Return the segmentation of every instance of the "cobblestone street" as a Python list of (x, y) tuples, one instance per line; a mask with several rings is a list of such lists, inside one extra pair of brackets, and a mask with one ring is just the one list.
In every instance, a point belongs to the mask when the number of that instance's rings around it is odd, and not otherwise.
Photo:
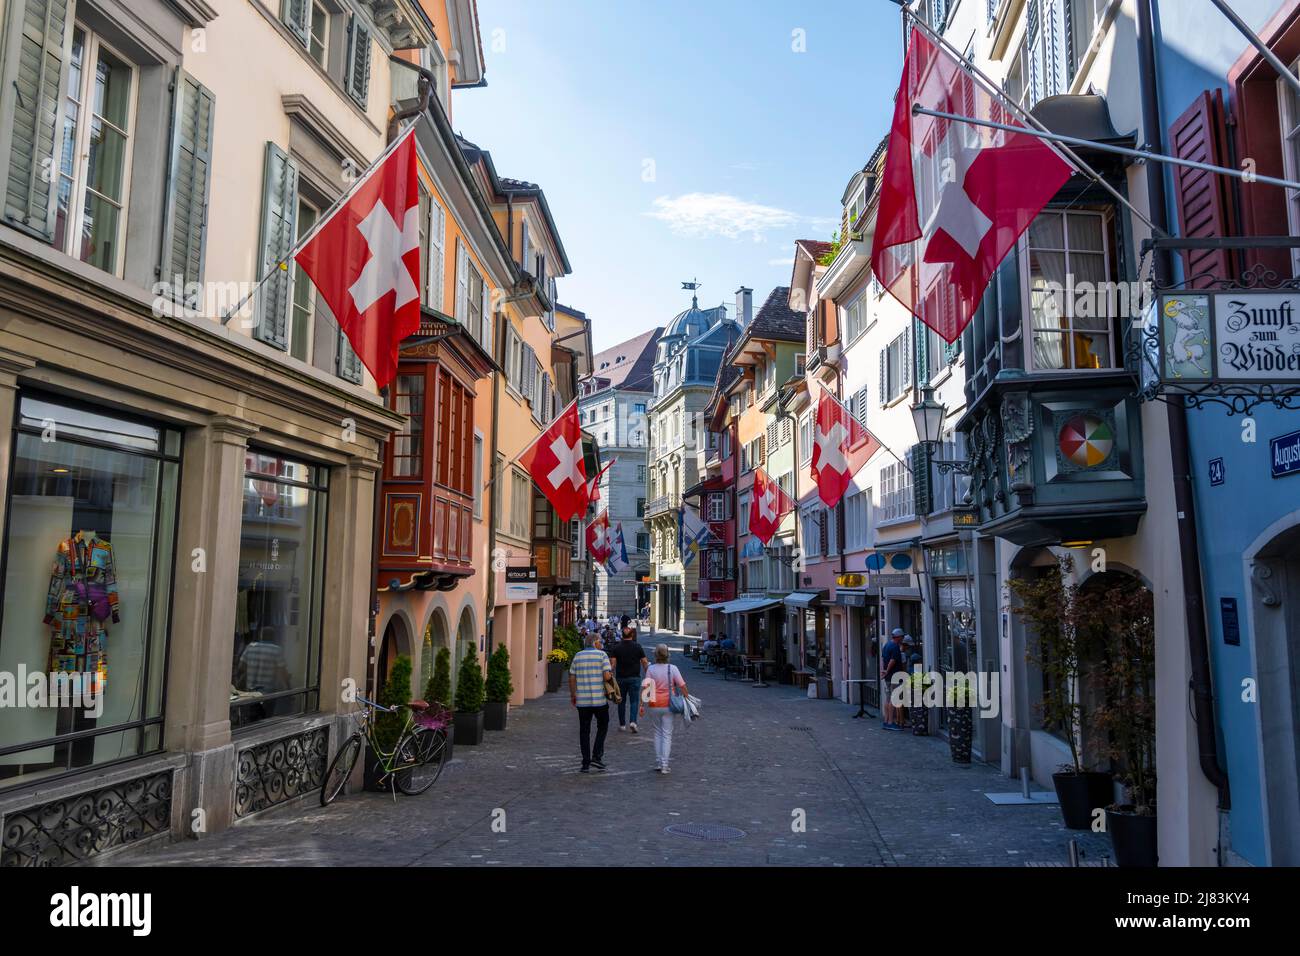
[[(555, 693), (511, 711), (507, 732), (489, 734), (480, 747), (459, 747), (434, 788), (419, 798), (351, 793), (324, 810), (310, 797), (203, 840), (164, 846), (114, 862), (148, 865), (604, 865), (1063, 865), (1071, 836), (1079, 839), (1087, 863), (1099, 863), (1110, 848), (1106, 835), (1066, 831), (1057, 807), (997, 807), (983, 794), (1016, 790), (1018, 785), (984, 764), (962, 768), (952, 763), (945, 740), (883, 731), (878, 720), (852, 720), (856, 708), (834, 701), (809, 700), (794, 688), (775, 685), (764, 688), (704, 673), (675, 656), (694, 694), (703, 700), (703, 718), (675, 732), (671, 776), (654, 773), (653, 734), (618, 733), (612, 718), (604, 774), (580, 775), (576, 727), (567, 693)], [(666, 832), (668, 826), (692, 823), (738, 828), (746, 835), (726, 842), (707, 842)], [(496, 808), (505, 810), (505, 833), (492, 830)], [(806, 813), (806, 832), (791, 831), (799, 809)]]

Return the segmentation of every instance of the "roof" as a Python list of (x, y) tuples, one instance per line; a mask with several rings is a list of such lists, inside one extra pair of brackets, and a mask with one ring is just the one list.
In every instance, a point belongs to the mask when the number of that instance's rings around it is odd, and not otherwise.
[(655, 359), (655, 348), (663, 332), (663, 328), (654, 328), (624, 342), (596, 354), (592, 362), (593, 371), (589, 378), (601, 380), (606, 383), (603, 387), (653, 391), (652, 370)]
[(832, 243), (824, 241), (803, 239), (795, 241), (796, 247), (805, 252), (815, 263), (832, 250)]
[(745, 331), (745, 337), (796, 342), (804, 342), (807, 336), (805, 315), (790, 308), (788, 304), (790, 290), (788, 286), (779, 286), (773, 289), (753, 320)]

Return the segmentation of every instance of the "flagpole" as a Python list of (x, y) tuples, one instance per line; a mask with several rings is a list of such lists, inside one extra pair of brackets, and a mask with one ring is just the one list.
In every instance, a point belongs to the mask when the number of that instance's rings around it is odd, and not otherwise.
[[(487, 492), (502, 476), (507, 468), (512, 465), (538, 442), (547, 429), (544, 429), (499, 469), (497, 475), (481, 488), (482, 492)], [(572, 407), (577, 405), (577, 397), (558, 414), (555, 419), (565, 416)]]
[(1264, 175), (1136, 149), (1112, 145), (1065, 135), (1026, 129), (1022, 127), (934, 110), (914, 104), (912, 108), (913, 113), (994, 129), (1028, 135), (1052, 142), (1086, 147), (1130, 157), (1192, 168), (1222, 175), (1232, 176), (1248, 183), (1258, 182), (1300, 191), (1300, 182), (1282, 179)]
[(287, 270), (287, 265), (300, 250), (317, 235), (335, 211), (349, 199), (370, 178), (383, 162), (414, 130), (417, 120), (413, 120), (382, 152), (370, 165), (366, 172), (329, 206), (324, 212), (319, 215), (315, 224), (267, 274), (262, 277), (244, 297), (221, 317), (220, 324), (224, 327), (234, 315), (245, 306), (269, 279), (278, 272)]
[[(1046, 126), (1029, 112), (1007, 98), (998, 85), (931, 27), (915, 15), (904, 0), (892, 0), (902, 8), (905, 19), (910, 18), (915, 27), (919, 29), (951, 54), (963, 70), (983, 85), (988, 93), (1040, 132), (1050, 133)], [(1117, 201), (1148, 226), (1154, 236), (1167, 237), (1167, 232), (1159, 227), (1065, 144), (1058, 144), (1060, 149), (1079, 171), (1083, 173), (1104, 189)], [(1013, 128), (1017, 132), (1029, 132), (1022, 128)]]

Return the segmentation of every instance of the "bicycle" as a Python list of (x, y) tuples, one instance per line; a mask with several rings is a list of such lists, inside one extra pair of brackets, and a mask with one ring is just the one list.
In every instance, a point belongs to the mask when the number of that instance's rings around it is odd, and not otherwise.
[[(435, 783), (443, 768), (447, 751), (447, 736), (445, 729), (450, 721), (446, 710), (434, 711), (426, 701), (418, 700), (394, 707), (388, 707), (358, 696), (362, 709), (359, 713), (360, 727), (342, 744), (329, 766), (322, 784), (320, 799), (322, 807), (328, 806), (339, 794), (350, 777), (364, 746), (368, 743), (382, 771), (380, 782), (389, 781), (405, 795), (420, 795)], [(387, 752), (376, 742), (374, 712), (396, 713), (405, 711), (405, 721), (392, 750)]]

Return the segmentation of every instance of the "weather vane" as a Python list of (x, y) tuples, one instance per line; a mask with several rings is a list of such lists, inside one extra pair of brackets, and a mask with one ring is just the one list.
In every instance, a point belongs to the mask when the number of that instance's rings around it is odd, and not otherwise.
[(682, 289), (692, 291), (693, 295), (692, 300), (694, 308), (698, 306), (698, 299), (695, 293), (703, 285), (696, 279), (682, 282)]

